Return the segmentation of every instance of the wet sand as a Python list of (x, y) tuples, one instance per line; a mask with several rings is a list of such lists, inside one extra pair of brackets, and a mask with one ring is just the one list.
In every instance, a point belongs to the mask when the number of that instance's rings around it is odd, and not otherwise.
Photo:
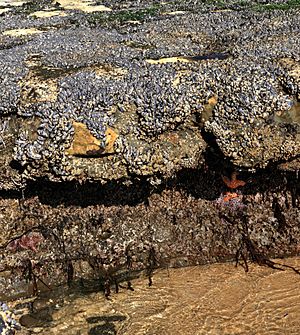
[[(30, 329), (40, 334), (120, 334), (124, 335), (159, 334), (210, 334), (215, 335), (222, 334), (251, 334), (255, 335), (286, 334), (299, 334), (300, 324), (300, 275), (289, 269), (281, 271), (251, 264), (246, 274), (241, 266), (236, 268), (233, 263), (176, 269), (159, 270), (154, 274), (152, 287), (148, 287), (148, 278), (143, 278), (133, 281), (134, 292), (121, 288), (119, 294), (113, 293), (109, 299), (105, 299), (102, 292), (87, 294), (77, 293), (69, 294), (65, 297), (63, 302), (57, 304), (51, 315), (52, 321), (47, 323), (47, 328), (41, 325)], [(300, 257), (277, 261), (280, 263), (300, 268)], [(47, 305), (50, 303), (41, 298), (35, 302), (36, 306)], [(55, 305), (55, 299), (53, 295), (50, 305)]]

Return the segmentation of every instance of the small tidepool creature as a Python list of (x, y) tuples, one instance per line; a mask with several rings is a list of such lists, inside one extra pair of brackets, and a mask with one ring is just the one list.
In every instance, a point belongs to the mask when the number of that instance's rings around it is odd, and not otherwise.
[[(243, 197), (241, 193), (228, 191), (229, 192), (222, 193), (218, 199), (216, 201), (217, 206), (221, 208), (229, 208), (233, 210), (234, 212), (238, 210), (242, 210), (246, 207), (243, 203)], [(225, 184), (228, 188), (232, 190), (245, 185), (246, 183), (245, 181), (237, 179), (237, 172), (234, 171), (231, 175), (231, 178), (222, 175), (222, 179)]]
[(24, 235), (19, 238), (12, 241), (7, 246), (9, 250), (16, 251), (21, 249), (22, 250), (32, 250), (33, 252), (37, 252), (37, 247), (39, 243), (43, 241), (43, 237), (40, 233), (36, 232), (28, 232), (30, 233)]
[(241, 194), (237, 193), (226, 192), (225, 194), (221, 194), (219, 198), (215, 201), (216, 204), (219, 209), (223, 209), (225, 208), (229, 209), (233, 212), (238, 212), (243, 210), (247, 207), (246, 206), (243, 202), (243, 197)]
[(237, 172), (234, 171), (231, 176), (231, 179), (230, 179), (226, 176), (222, 176), (222, 179), (224, 183), (225, 183), (228, 188), (233, 189), (244, 186), (246, 183), (245, 181), (237, 179)]
[(226, 192), (223, 198), (223, 201), (226, 202), (231, 201), (229, 200), (235, 199), (240, 197), (240, 195), (234, 192), (233, 193), (231, 192)]

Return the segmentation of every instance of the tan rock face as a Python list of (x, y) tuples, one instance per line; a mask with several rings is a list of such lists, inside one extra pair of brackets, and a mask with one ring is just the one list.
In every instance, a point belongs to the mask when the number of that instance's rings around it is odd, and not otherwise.
[(11, 10), (8, 8), (3, 8), (1, 9), (0, 10), (0, 14), (2, 14)]
[(294, 60), (290, 58), (283, 58), (279, 60), (279, 64), (289, 69), (290, 70), (290, 74), (297, 76), (299, 76), (300, 74), (300, 64)]
[(103, 5), (95, 5), (97, 4), (93, 1), (89, 0), (80, 1), (74, 0), (59, 0), (58, 2), (62, 7), (66, 9), (77, 10), (81, 10), (85, 12), (107, 11), (111, 11), (111, 9)]
[(33, 16), (39, 18), (47, 18), (55, 16), (67, 16), (69, 15), (65, 12), (60, 10), (47, 10), (43, 11), (37, 11), (30, 14), (29, 16)]
[(24, 80), (20, 83), (21, 89), (21, 104), (27, 105), (31, 103), (44, 102), (48, 101), (52, 102), (56, 101), (57, 95), (57, 78), (53, 78), (43, 75), (43, 71), (46, 75), (47, 69), (42, 67), (39, 55), (33, 55), (33, 58), (26, 62), (28, 66), (29, 71)]
[(106, 147), (104, 150), (101, 146), (101, 141), (94, 137), (88, 129), (83, 123), (77, 122), (73, 122), (74, 132), (75, 130), (74, 138), (70, 148), (65, 152), (70, 155), (77, 156), (98, 157), (104, 154), (110, 153), (114, 153), (114, 144), (118, 136), (116, 132), (112, 129), (108, 128), (106, 132)]
[(186, 11), (173, 11), (171, 12), (167, 12), (163, 14), (166, 15), (172, 15), (170, 16), (182, 15), (186, 13)]
[(169, 58), (154, 59), (147, 59), (146, 62), (150, 64), (161, 64), (172, 63), (180, 61), (183, 62), (190, 62), (190, 60), (184, 57), (167, 57)]
[(76, 156), (92, 156), (99, 155), (103, 153), (103, 149), (101, 149), (100, 145), (100, 141), (91, 134), (91, 133), (84, 124), (77, 122), (73, 122), (74, 132), (75, 130), (74, 138), (70, 148), (67, 150), (67, 154)]
[(35, 28), (25, 28), (23, 29), (16, 29), (8, 30), (3, 32), (3, 35), (19, 37), (19, 36), (23, 36), (37, 34), (44, 32), (40, 30)]
[(299, 102), (295, 99), (294, 103), (293, 104), (290, 109), (285, 111), (281, 111), (277, 113), (275, 113), (274, 118), (275, 122), (280, 123), (295, 123), (293, 122), (300, 124), (300, 102)]
[(17, 6), (15, 7), (21, 6), (25, 3), (29, 1), (24, 1), (8, 0), (0, 0), (0, 6)]
[(92, 69), (98, 77), (121, 77), (127, 74), (128, 71), (126, 69), (119, 67), (114, 67), (110, 65), (105, 65), (107, 66), (100, 66), (92, 68)]
[[(293, 104), (289, 110), (281, 111), (279, 113), (275, 113), (274, 118), (275, 122), (280, 123), (296, 123), (300, 124), (300, 94), (298, 90), (298, 94), (295, 94)], [(299, 83), (300, 81), (300, 63), (290, 58), (284, 58), (279, 60), (279, 64), (287, 71), (287, 73), (291, 80), (295, 84)]]
[(113, 153), (114, 151), (114, 144), (118, 136), (116, 132), (113, 129), (109, 128), (106, 131), (106, 144), (105, 153)]
[(203, 121), (207, 121), (212, 115), (213, 110), (216, 105), (218, 101), (218, 100), (217, 96), (212, 96), (214, 97), (209, 98), (207, 102), (208, 103), (203, 106), (204, 108), (204, 109), (202, 113), (202, 119)]

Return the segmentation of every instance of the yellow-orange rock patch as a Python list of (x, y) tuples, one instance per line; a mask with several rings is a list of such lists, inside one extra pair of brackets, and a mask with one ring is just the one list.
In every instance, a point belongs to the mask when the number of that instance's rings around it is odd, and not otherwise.
[(94, 136), (92, 134), (85, 124), (78, 122), (73, 122), (74, 132), (75, 130), (73, 142), (70, 147), (66, 152), (67, 154), (75, 156), (93, 156), (98, 157), (104, 154), (109, 153), (114, 153), (114, 145), (115, 141), (118, 136), (116, 132), (113, 129), (109, 128), (106, 131), (106, 147), (104, 148), (101, 147), (101, 142)]

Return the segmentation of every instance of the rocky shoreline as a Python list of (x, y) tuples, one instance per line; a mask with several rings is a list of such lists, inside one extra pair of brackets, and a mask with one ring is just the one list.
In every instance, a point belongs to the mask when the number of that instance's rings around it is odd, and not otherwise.
[[(151, 284), (153, 270), (159, 267), (178, 267), (224, 261), (235, 260), (247, 269), (247, 260), (277, 268), (270, 258), (299, 255), (300, 237), (300, 185), (298, 173), (300, 166), (300, 15), (297, 6), (287, 10), (257, 11), (252, 8), (219, 8), (202, 4), (197, 13), (184, 11), (171, 4), (151, 10), (141, 1), (141, 20), (124, 19), (124, 10), (111, 5), (112, 13), (86, 13), (77, 8), (67, 8), (44, 1), (42, 12), (62, 11), (64, 15), (38, 15), (27, 11), (29, 3), (3, 12), (0, 21), (0, 218), (2, 232), (0, 239), (0, 291), (3, 298), (26, 296), (62, 283), (99, 278), (106, 295), (120, 282), (127, 281), (139, 271), (145, 271)], [(290, 3), (281, 1), (277, 5)]]

